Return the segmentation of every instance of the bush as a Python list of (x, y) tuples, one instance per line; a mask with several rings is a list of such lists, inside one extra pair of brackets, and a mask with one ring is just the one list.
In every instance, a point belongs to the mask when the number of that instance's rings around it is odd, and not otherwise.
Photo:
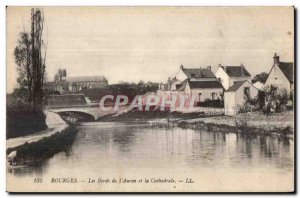
[(278, 87), (272, 85), (264, 88), (263, 93), (264, 91), (264, 100), (263, 113), (268, 114), (270, 114), (276, 112), (282, 112), (286, 110), (287, 108), (288, 102), (290, 98), (290, 94), (288, 94), (287, 90), (278, 88)]
[(247, 96), (245, 96), (244, 99), (245, 101), (243, 105), (238, 105), (237, 108), (237, 112), (240, 113), (244, 113), (249, 112), (256, 111), (258, 110), (258, 106), (257, 105), (259, 100), (257, 99), (259, 98), (255, 98), (253, 99)]
[(8, 98), (7, 109), (7, 124), (6, 137), (7, 139), (12, 138), (23, 136), (34, 133), (47, 128), (46, 121), (45, 123), (46, 118), (43, 112), (42, 108), (35, 108), (28, 104), (27, 104), (22, 100), (18, 99)]

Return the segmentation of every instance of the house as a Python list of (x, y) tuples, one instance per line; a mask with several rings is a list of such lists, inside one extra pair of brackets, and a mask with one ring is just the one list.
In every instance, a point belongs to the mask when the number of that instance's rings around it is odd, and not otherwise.
[(176, 87), (177, 93), (183, 93), (191, 97), (193, 95), (194, 95), (196, 100), (196, 104), (209, 100), (216, 100), (221, 99), (221, 95), (223, 94), (223, 86), (215, 76), (211, 70), (211, 67), (209, 66), (205, 68), (186, 68), (185, 69), (183, 65), (181, 65), (179, 71), (177, 72), (176, 79), (181, 82), (179, 83), (181, 84), (176, 84)]
[(239, 81), (243, 81), (247, 80), (249, 81), (251, 80), (251, 76), (250, 74), (242, 64), (239, 66), (222, 66), (220, 63), (217, 71), (215, 75), (219, 79), (223, 86), (225, 90), (229, 89), (235, 82)]
[(279, 88), (282, 88), (287, 90), (289, 94), (294, 88), (294, 72), (293, 63), (291, 62), (281, 62), (279, 56), (276, 55), (276, 52), (273, 58), (275, 60), (274, 61), (273, 65), (270, 71), (267, 79), (265, 83), (265, 86), (275, 85)]
[(258, 89), (251, 84), (248, 80), (243, 80), (245, 81), (238, 81), (233, 84), (229, 89), (224, 92), (224, 101), (225, 115), (234, 115), (237, 113), (238, 109), (238, 107), (243, 105), (245, 102), (247, 98), (252, 99), (256, 97), (258, 93)]
[(209, 101), (221, 100), (221, 94), (222, 96), (224, 90), (222, 85), (217, 79), (213, 80), (195, 80), (188, 78), (186, 80), (181, 83), (181, 87), (178, 88), (178, 91), (182, 91), (185, 95), (190, 96), (194, 95), (196, 104), (201, 104), (199, 103), (211, 100)]

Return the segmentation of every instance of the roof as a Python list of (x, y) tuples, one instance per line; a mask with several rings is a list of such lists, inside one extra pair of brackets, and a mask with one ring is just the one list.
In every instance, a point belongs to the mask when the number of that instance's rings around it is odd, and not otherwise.
[[(215, 78), (215, 76), (211, 70), (206, 68), (183, 68), (182, 70), (185, 74), (188, 77), (186, 78)], [(192, 73), (195, 76), (193, 77), (192, 77)]]
[(186, 79), (179, 84), (178, 87), (176, 87), (178, 91), (183, 91), (185, 88), (188, 81), (188, 78)]
[[(248, 72), (244, 66), (220, 66), (224, 69), (223, 70), (229, 75), (227, 76), (234, 77), (250, 76), (251, 76), (249, 72)], [(243, 76), (242, 73), (242, 68), (243, 70)], [(226, 69), (224, 68), (226, 67)]]
[(281, 70), (290, 82), (291, 83), (293, 82), (294, 74), (293, 67), (293, 63), (291, 62), (280, 62), (279, 65), (278, 65)]
[(169, 78), (167, 82), (168, 83), (172, 84), (173, 83), (178, 81), (180, 80), (176, 79), (176, 77), (172, 78)]
[(64, 77), (63, 79), (67, 81), (72, 83), (73, 82), (84, 82), (99, 81), (106, 81), (106, 78), (103, 76), (80, 76), (78, 77)]
[(238, 81), (233, 84), (226, 92), (234, 92), (238, 90), (245, 82), (247, 82), (251, 85), (257, 89), (256, 87), (251, 84), (248, 80), (243, 80), (245, 81)]
[(224, 89), (223, 88), (222, 84), (218, 81), (188, 81), (189, 85), (191, 89), (200, 88), (220, 88)]

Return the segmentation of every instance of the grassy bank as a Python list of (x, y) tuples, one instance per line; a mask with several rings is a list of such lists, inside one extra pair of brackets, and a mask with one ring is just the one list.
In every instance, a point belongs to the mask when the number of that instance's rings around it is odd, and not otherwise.
[(13, 151), (16, 151), (17, 153), (15, 160), (16, 165), (38, 165), (47, 159), (58, 153), (63, 151), (67, 153), (70, 152), (70, 149), (75, 138), (77, 133), (76, 128), (75, 126), (71, 126), (59, 133), (57, 133), (49, 137), (46, 137), (37, 142), (32, 143), (28, 144), (24, 144), (18, 147), (10, 149), (7, 149), (6, 153), (8, 154)]
[(181, 127), (185, 127), (197, 129), (201, 128), (205, 128), (209, 131), (235, 132), (259, 134), (269, 135), (273, 134), (283, 136), (292, 136), (294, 132), (294, 111), (288, 111), (283, 113), (278, 113), (268, 116), (265, 115), (258, 112), (253, 112), (238, 114), (235, 116), (228, 116), (206, 117), (202, 117), (183, 121), (179, 121), (178, 124)]
[(38, 132), (47, 128), (46, 121), (45, 123), (46, 117), (41, 108), (35, 108), (32, 106), (27, 104), (23, 101), (22, 100), (18, 100), (12, 97), (8, 97), (7, 100), (7, 120), (6, 139), (20, 137), (24, 136)]
[(116, 116), (117, 115), (110, 115), (104, 116), (99, 118), (98, 121), (110, 121), (108, 122), (115, 121), (127, 121), (125, 122), (132, 121), (139, 121), (144, 122), (155, 119), (171, 119), (169, 120), (178, 119), (184, 120), (187, 119), (193, 119), (198, 118), (205, 115), (202, 113), (196, 113), (198, 112), (188, 113), (175, 112), (165, 111), (129, 111), (131, 112), (121, 114)]
[(166, 119), (176, 124), (180, 127), (187, 127), (197, 129), (206, 129), (209, 131), (232, 132), (252, 133), (267, 134), (277, 134), (285, 136), (289, 136), (293, 135), (294, 127), (294, 111), (289, 111), (282, 113), (278, 113), (268, 116), (265, 115), (259, 112), (253, 112), (237, 114), (236, 116), (227, 116), (223, 115), (215, 116), (197, 112), (189, 113), (174, 112), (164, 111), (129, 111), (131, 112), (124, 113), (117, 116), (113, 115), (104, 116), (98, 120), (101, 121), (122, 121), (129, 122), (136, 121), (143, 122), (164, 119)]

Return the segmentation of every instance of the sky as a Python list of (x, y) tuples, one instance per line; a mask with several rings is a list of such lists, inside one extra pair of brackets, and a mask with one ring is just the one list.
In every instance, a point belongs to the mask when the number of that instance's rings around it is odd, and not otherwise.
[[(243, 64), (253, 77), (260, 72), (269, 72), (273, 63), (273, 57), (275, 52), (279, 55), (281, 61), (294, 62), (294, 11), (292, 7), (41, 7), (44, 13), (45, 19), (44, 39), (47, 43), (47, 57), (46, 62), (48, 81), (53, 80), (53, 76), (59, 68), (67, 69), (67, 76), (80, 76), (103, 75), (107, 78), (110, 84), (117, 83), (121, 81), (135, 82), (144, 81), (165, 82), (169, 76), (175, 76), (181, 64), (188, 68), (193, 68), (211, 66), (213, 71), (217, 70), (218, 64), (227, 65), (238, 65)], [(11, 92), (17, 85), (17, 73), (13, 55), (13, 51), (15, 47), (21, 31), (30, 31), (30, 7), (7, 7), (7, 92)]]

